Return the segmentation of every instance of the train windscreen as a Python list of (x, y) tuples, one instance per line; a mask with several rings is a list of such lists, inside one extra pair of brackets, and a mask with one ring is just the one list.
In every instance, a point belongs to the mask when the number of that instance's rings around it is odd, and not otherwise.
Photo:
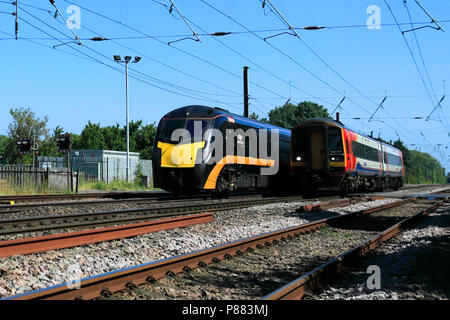
[[(186, 131), (190, 135), (191, 141), (194, 141), (194, 137), (198, 141), (202, 141), (203, 137), (203, 133), (208, 129), (211, 121), (206, 119), (164, 119), (161, 125), (161, 133), (159, 137), (159, 141), (166, 142), (176, 143), (180, 142), (180, 139), (172, 140), (174, 131), (178, 129), (185, 129)], [(200, 126), (201, 130), (198, 132), (202, 134), (200, 137), (195, 137), (195, 129), (195, 125)]]
[(308, 136), (307, 136), (305, 128), (301, 127), (293, 129), (291, 138), (292, 140), (292, 158), (297, 161), (303, 161), (305, 160), (307, 145), (307, 140)]
[(329, 127), (328, 130), (328, 141), (329, 151), (330, 155), (340, 155), (344, 154), (342, 137), (340, 128), (333, 127)]

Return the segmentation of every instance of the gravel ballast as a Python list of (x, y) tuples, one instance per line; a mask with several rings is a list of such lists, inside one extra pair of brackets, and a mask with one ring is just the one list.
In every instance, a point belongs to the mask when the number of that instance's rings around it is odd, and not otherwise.
[[(418, 299), (433, 300), (450, 299), (450, 275), (448, 271), (450, 263), (450, 204), (447, 203), (416, 224), (414, 229), (407, 230), (376, 249), (353, 266), (344, 268), (341, 276), (313, 294), (307, 294), (306, 299), (312, 299), (379, 300), (413, 300)], [(381, 277), (380, 287), (371, 289), (367, 285), (367, 281), (370, 274), (366, 272), (369, 266), (379, 266)]]
[[(72, 281), (74, 276), (84, 278), (119, 269), (166, 258), (234, 241), (279, 229), (298, 225), (323, 218), (321, 214), (313, 213), (309, 216), (295, 213), (296, 209), (303, 205), (317, 204), (315, 202), (302, 201), (290, 203), (278, 203), (235, 210), (224, 211), (215, 213), (216, 221), (212, 223), (158, 232), (130, 238), (105, 242), (78, 247), (0, 259), (0, 296), (5, 297), (66, 282)], [(386, 199), (352, 205), (338, 210), (358, 211), (368, 206), (373, 207), (392, 202), (397, 199)]]
[(136, 290), (125, 290), (114, 295), (112, 299), (258, 299), (278, 289), (292, 280), (367, 240), (396, 221), (387, 221), (388, 218), (400, 220), (415, 213), (423, 208), (428, 207), (430, 203), (419, 203), (417, 204), (409, 204), (370, 215), (370, 219), (358, 219), (349, 227), (349, 223), (344, 223), (340, 226), (327, 226), (311, 234), (303, 235), (283, 243), (255, 251), (230, 260), (210, 265), (206, 268), (199, 269), (173, 277), (167, 277), (153, 284), (144, 284)]

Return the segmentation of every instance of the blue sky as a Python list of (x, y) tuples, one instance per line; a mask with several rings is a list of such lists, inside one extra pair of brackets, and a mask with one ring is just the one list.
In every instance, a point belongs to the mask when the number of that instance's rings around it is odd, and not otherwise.
[[(344, 123), (360, 132), (394, 140), (400, 135), (410, 149), (418, 147), (434, 156), (450, 171), (449, 150), (450, 97), (446, 97), (430, 121), (411, 119), (428, 116), (442, 96), (450, 93), (450, 5), (449, 1), (425, 0), (419, 1), (443, 27), (445, 32), (428, 28), (417, 30), (416, 34), (432, 86), (429, 85), (413, 32), (405, 33), (431, 97), (427, 93), (401, 34), (394, 21), (384, 0), (326, 0), (304, 1), (270, 0), (293, 27), (318, 26), (328, 27), (362, 25), (358, 28), (331, 28), (313, 31), (298, 30), (301, 39), (285, 34), (264, 41), (250, 33), (238, 33), (221, 37), (211, 37), (203, 33), (246, 31), (242, 27), (199, 0), (173, 0), (199, 36), (201, 42), (186, 40), (167, 45), (168, 41), (179, 39), (190, 34), (189, 28), (175, 11), (170, 15), (167, 8), (171, 1), (129, 0), (69, 0), (81, 7), (81, 29), (73, 30), (82, 40), (83, 46), (72, 44), (51, 47), (74, 39), (69, 29), (58, 19), (53, 18), (54, 9), (47, 0), (22, 0), (19, 10), (19, 40), (11, 40), (14, 30), (13, 7), (8, 0), (1, 0), (0, 5), (0, 47), (3, 56), (0, 62), (0, 134), (6, 134), (10, 118), (7, 110), (12, 107), (29, 107), (40, 117), (48, 116), (50, 129), (59, 125), (69, 132), (80, 133), (87, 121), (107, 125), (125, 122), (124, 68), (112, 61), (112, 54), (143, 56), (142, 61), (132, 67), (131, 74), (147, 83), (130, 78), (131, 119), (156, 122), (171, 109), (190, 104), (216, 105), (240, 114), (242, 107), (242, 66), (249, 65), (251, 110), (265, 117), (270, 109), (284, 104), (289, 97), (293, 103), (308, 100), (323, 104), (331, 113), (345, 94), (346, 99), (342, 105), (341, 118)], [(257, 33), (261, 38), (287, 31), (286, 27), (275, 13), (261, 7), (261, 0), (204, 0), (251, 30), (283, 30)], [(381, 29), (369, 30), (365, 25), (370, 15), (366, 11), (371, 4), (380, 7)], [(386, 0), (399, 23), (410, 22), (402, 0)], [(430, 22), (428, 17), (413, 0), (407, 0), (412, 22)], [(66, 11), (71, 4), (64, 0), (57, 0), (56, 4), (66, 18), (72, 15)], [(100, 35), (115, 41), (96, 42), (85, 40)], [(375, 115), (376, 121), (367, 121), (386, 95), (387, 99)], [(92, 13), (87, 9), (121, 22), (122, 26)], [(411, 29), (408, 25), (400, 25), (403, 30)], [(124, 23), (141, 32), (126, 28)], [(143, 34), (157, 37), (144, 39)], [(98, 60), (93, 62), (86, 54)]]

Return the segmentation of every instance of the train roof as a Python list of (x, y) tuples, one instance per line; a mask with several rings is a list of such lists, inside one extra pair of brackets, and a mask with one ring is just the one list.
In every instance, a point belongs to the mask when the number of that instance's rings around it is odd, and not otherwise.
[(392, 149), (400, 151), (399, 149), (389, 144), (380, 141), (376, 139), (366, 135), (358, 133), (358, 132), (352, 129), (347, 127), (343, 124), (334, 120), (326, 118), (310, 118), (312, 119), (308, 119), (301, 122), (292, 128), (294, 129), (306, 124), (327, 124), (335, 126), (349, 130), (362, 136), (366, 138), (379, 143), (388, 148), (392, 148)]
[(171, 118), (214, 118), (223, 115), (228, 116), (232, 118), (239, 123), (244, 123), (244, 122), (248, 125), (258, 128), (269, 129), (278, 129), (282, 133), (290, 136), (290, 130), (255, 120), (250, 119), (240, 115), (232, 113), (227, 110), (221, 108), (204, 106), (200, 105), (189, 105), (174, 110), (168, 113), (163, 117), (164, 119)]
[(345, 125), (341, 123), (331, 119), (325, 118), (312, 118), (303, 121), (293, 127), (293, 129), (301, 126), (305, 124), (325, 124), (323, 123), (329, 124), (340, 127), (348, 129)]

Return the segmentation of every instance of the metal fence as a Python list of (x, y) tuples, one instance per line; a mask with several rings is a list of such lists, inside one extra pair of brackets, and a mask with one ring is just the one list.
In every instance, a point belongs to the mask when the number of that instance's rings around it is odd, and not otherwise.
[[(119, 180), (126, 180), (126, 160), (122, 158), (112, 157), (71, 157), (70, 162), (70, 168), (73, 173), (79, 173), (80, 183), (87, 182), (101, 182), (108, 183)], [(144, 186), (149, 187), (151, 183), (152, 175), (152, 162), (149, 160), (143, 160), (131, 159), (130, 164), (130, 181), (142, 183)], [(52, 168), (63, 168), (68, 166), (67, 158), (59, 157), (40, 157), (38, 160), (38, 165), (41, 169)]]
[(33, 192), (62, 191), (66, 191), (73, 190), (73, 174), (66, 168), (53, 169), (49, 168), (34, 168), (30, 165), (0, 165), (0, 191), (3, 193), (10, 193), (25, 192), (29, 193)]
[[(0, 165), (0, 192), (3, 194), (14, 194), (19, 192), (28, 193), (57, 192), (75, 191), (77, 183), (89, 182), (100, 182), (109, 183), (118, 180), (126, 180), (126, 160), (114, 157), (90, 158), (72, 157), (69, 164), (66, 157), (39, 157), (37, 163), (37, 168), (30, 165)], [(139, 183), (144, 187), (150, 187), (152, 179), (152, 166), (151, 161), (133, 159), (130, 163), (130, 181)]]

